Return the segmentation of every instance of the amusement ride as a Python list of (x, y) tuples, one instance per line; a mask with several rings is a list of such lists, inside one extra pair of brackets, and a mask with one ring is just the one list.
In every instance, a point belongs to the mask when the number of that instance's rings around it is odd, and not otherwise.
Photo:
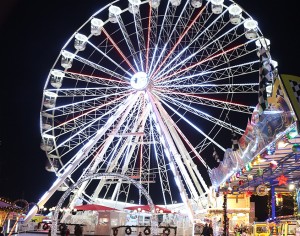
[[(152, 199), (154, 204), (161, 205), (170, 209), (180, 202), (189, 221), (193, 223), (198, 219), (202, 219), (209, 208), (215, 207), (216, 192), (226, 179), (211, 179), (215, 175), (214, 168), (220, 164), (220, 158), (231, 152), (236, 156), (243, 156), (247, 150), (240, 147), (236, 138), (244, 135), (248, 120), (257, 109), (258, 94), (262, 89), (260, 85), (261, 57), (264, 56), (269, 75), (266, 85), (267, 91), (277, 74), (276, 65), (270, 54), (270, 41), (264, 37), (256, 21), (239, 5), (230, 0), (171, 0), (167, 1), (153, 0), (132, 0), (124, 1), (116, 0), (101, 8), (78, 28), (63, 47), (49, 72), (44, 88), (40, 114), (41, 148), (46, 154), (48, 161), (46, 168), (57, 176), (55, 181), (26, 216), (25, 221), (29, 221), (42, 206), (58, 191), (65, 191), (74, 186), (68, 197), (68, 206), (71, 210), (80, 203), (102, 203), (106, 200), (116, 203), (147, 204), (141, 192), (146, 191)], [(104, 177), (91, 179), (86, 177), (106, 172)], [(258, 152), (252, 152), (247, 161), (253, 159)]]

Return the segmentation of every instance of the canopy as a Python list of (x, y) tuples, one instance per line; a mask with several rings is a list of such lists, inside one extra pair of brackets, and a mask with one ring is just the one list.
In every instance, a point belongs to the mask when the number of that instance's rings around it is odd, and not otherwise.
[(0, 208), (7, 207), (11, 206), (11, 204), (5, 202), (0, 200)]
[[(124, 209), (131, 210), (135, 210), (140, 211), (138, 210), (142, 211), (142, 210), (150, 212), (150, 205), (139, 205), (135, 206), (132, 206), (124, 208)], [(156, 212), (161, 213), (171, 213), (171, 210), (166, 208), (155, 205), (154, 204), (155, 210)]]
[(75, 206), (74, 208), (80, 211), (80, 210), (85, 211), (112, 211), (117, 210), (117, 209), (109, 207), (103, 206), (104, 205), (91, 204), (87, 204), (85, 205)]

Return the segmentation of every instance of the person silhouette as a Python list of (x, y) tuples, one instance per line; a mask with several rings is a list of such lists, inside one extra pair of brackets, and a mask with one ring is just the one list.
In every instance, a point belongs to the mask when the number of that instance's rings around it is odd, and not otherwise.
[(82, 228), (78, 223), (75, 227), (75, 231), (74, 232), (75, 236), (82, 236), (83, 231), (82, 233)]
[(211, 222), (208, 227), (209, 236), (213, 236), (213, 230)]
[(0, 236), (4, 236), (3, 229), (2, 225), (1, 227), (0, 225)]
[(203, 229), (202, 234), (204, 236), (209, 236), (210, 234), (208, 224), (206, 223)]

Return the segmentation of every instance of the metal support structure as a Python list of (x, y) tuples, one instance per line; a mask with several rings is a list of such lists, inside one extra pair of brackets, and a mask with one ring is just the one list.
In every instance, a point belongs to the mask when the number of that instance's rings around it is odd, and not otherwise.
[(94, 174), (88, 175), (78, 181), (68, 188), (68, 189), (62, 196), (58, 202), (58, 203), (53, 214), (53, 217), (51, 229), (51, 236), (57, 236), (58, 216), (64, 202), (74, 189), (78, 188), (77, 187), (82, 185), (85, 181), (102, 178), (103, 177), (117, 177), (121, 179), (125, 180), (129, 182), (139, 189), (141, 191), (142, 195), (144, 195), (150, 207), (150, 212), (152, 213), (151, 218), (151, 235), (155, 236), (158, 235), (158, 223), (157, 216), (155, 213), (155, 207), (152, 200), (150, 196), (146, 190), (141, 184), (125, 175), (114, 173), (98, 173)]
[(48, 200), (57, 190), (64, 182), (72, 172), (80, 163), (92, 148), (97, 141), (103, 136), (105, 132), (116, 119), (120, 116), (127, 106), (127, 104), (130, 104), (132, 100), (136, 99), (137, 95), (132, 95), (127, 98), (127, 99), (123, 106), (120, 107), (111, 120), (107, 122), (103, 129), (96, 134), (94, 138), (90, 140), (87, 144), (85, 144), (82, 148), (76, 155), (71, 163), (65, 168), (64, 172), (60, 175), (47, 192), (44, 193), (44, 194), (39, 201), (36, 206), (33, 207), (26, 216), (24, 220), (25, 223), (29, 222), (29, 221), (36, 213), (38, 209), (38, 207), (43, 206)]

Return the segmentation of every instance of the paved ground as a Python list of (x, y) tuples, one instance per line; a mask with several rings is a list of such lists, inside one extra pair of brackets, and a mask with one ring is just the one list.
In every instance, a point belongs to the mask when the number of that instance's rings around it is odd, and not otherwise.
[(25, 236), (36, 236), (40, 235), (44, 236), (48, 234), (47, 232), (25, 232), (27, 233), (23, 232), (25, 233), (12, 234), (14, 235)]

